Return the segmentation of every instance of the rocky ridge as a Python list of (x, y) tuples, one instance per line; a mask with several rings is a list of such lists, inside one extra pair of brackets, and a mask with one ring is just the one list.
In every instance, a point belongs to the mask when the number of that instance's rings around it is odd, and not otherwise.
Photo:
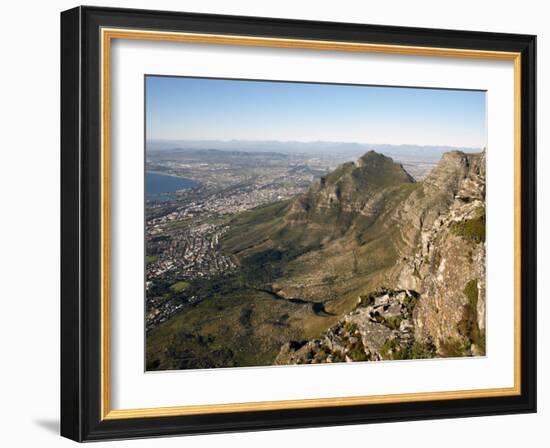
[[(400, 260), (393, 270), (393, 278), (397, 287), (414, 288), (422, 297), (414, 314), (415, 338), (420, 341), (433, 340), (440, 356), (485, 355), (485, 153), (477, 154), (448, 153), (442, 162), (442, 167), (455, 166), (456, 181), (450, 190), (452, 197), (446, 210), (439, 210), (438, 214), (421, 225), (418, 244), (413, 254)], [(431, 179), (436, 181), (442, 177), (439, 169)], [(434, 188), (429, 182), (425, 188)]]
[[(388, 229), (399, 228), (398, 237), (393, 237), (393, 246), (399, 255), (393, 266), (382, 275), (374, 292), (359, 295), (359, 305), (317, 338), (306, 341), (291, 341), (283, 346), (275, 362), (282, 364), (351, 361), (368, 361), (431, 357), (476, 356), (485, 354), (485, 153), (471, 154), (455, 151), (445, 154), (436, 169), (397, 206), (383, 224)], [(360, 209), (362, 214), (381, 216), (375, 205), (376, 199), (392, 193), (391, 189), (381, 188), (370, 192)]]
[(421, 345), (415, 342), (414, 333), (413, 313), (419, 298), (418, 292), (410, 290), (379, 290), (369, 295), (360, 297), (356, 309), (326, 331), (320, 338), (305, 342), (292, 341), (283, 346), (275, 362), (277, 364), (300, 364), (330, 362), (379, 361), (380, 360), (433, 357), (435, 353), (433, 344), (427, 341)]

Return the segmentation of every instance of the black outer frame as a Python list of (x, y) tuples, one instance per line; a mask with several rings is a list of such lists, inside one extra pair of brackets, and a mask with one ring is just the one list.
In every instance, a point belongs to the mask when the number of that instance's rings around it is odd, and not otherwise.
[[(536, 36), (524, 35), (324, 22), (91, 7), (78, 7), (61, 13), (61, 435), (79, 441), (305, 427), (536, 412), (536, 82)], [(522, 205), (521, 228), (521, 395), (517, 396), (384, 404), (375, 404), (321, 408), (113, 420), (100, 420), (100, 304), (100, 210), (100, 27), (114, 27), (287, 38), (520, 52), (522, 56), (521, 73), (521, 197)]]

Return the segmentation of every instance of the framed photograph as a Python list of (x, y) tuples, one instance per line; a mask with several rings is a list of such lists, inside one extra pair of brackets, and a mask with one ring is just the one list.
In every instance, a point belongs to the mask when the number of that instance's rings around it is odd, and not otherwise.
[(62, 328), (61, 434), (76, 441), (536, 412), (536, 347), (535, 36), (88, 7), (80, 7), (61, 13)]

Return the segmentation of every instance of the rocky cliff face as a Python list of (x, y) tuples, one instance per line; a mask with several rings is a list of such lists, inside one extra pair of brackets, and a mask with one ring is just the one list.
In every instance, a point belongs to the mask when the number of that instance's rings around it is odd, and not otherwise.
[[(368, 285), (376, 288), (370, 293), (359, 294), (359, 304), (319, 337), (308, 341), (292, 341), (282, 347), (276, 363), (303, 363), (416, 358), (440, 356), (462, 356), (483, 355), (485, 351), (485, 154), (466, 154), (456, 151), (444, 155), (436, 169), (422, 182), (417, 184), (391, 208), (387, 207), (388, 196), (396, 196), (395, 181), (392, 188), (382, 182), (361, 197), (360, 190), (349, 189), (347, 178), (369, 161), (368, 153), (360, 162), (350, 166), (344, 166), (333, 183), (329, 177), (315, 189), (317, 207), (328, 208), (343, 200), (354, 212), (371, 219), (365, 230), (366, 235), (379, 227), (385, 229), (387, 251), (396, 251), (395, 263)], [(413, 183), (412, 179), (397, 174), (398, 183)], [(366, 252), (361, 256), (368, 257), (370, 253)], [(357, 231), (356, 223), (351, 226)]]
[(419, 218), (419, 229), (417, 248), (411, 255), (403, 257), (393, 269), (392, 276), (396, 286), (415, 289), (422, 297), (414, 313), (415, 337), (419, 341), (432, 340), (440, 354), (450, 356), (464, 354), (480, 355), (485, 353), (485, 153), (472, 155), (454, 152), (445, 155), (438, 167), (425, 181), (422, 189), (418, 193), (423, 194), (434, 207), (424, 210)]

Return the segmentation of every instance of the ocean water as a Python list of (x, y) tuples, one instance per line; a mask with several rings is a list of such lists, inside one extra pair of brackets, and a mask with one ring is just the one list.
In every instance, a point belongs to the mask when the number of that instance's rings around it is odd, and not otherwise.
[(147, 199), (151, 200), (158, 199), (166, 199), (171, 193), (175, 193), (176, 191), (185, 189), (192, 188), (198, 185), (195, 181), (188, 179), (155, 172), (146, 171), (146, 177), (145, 194)]

